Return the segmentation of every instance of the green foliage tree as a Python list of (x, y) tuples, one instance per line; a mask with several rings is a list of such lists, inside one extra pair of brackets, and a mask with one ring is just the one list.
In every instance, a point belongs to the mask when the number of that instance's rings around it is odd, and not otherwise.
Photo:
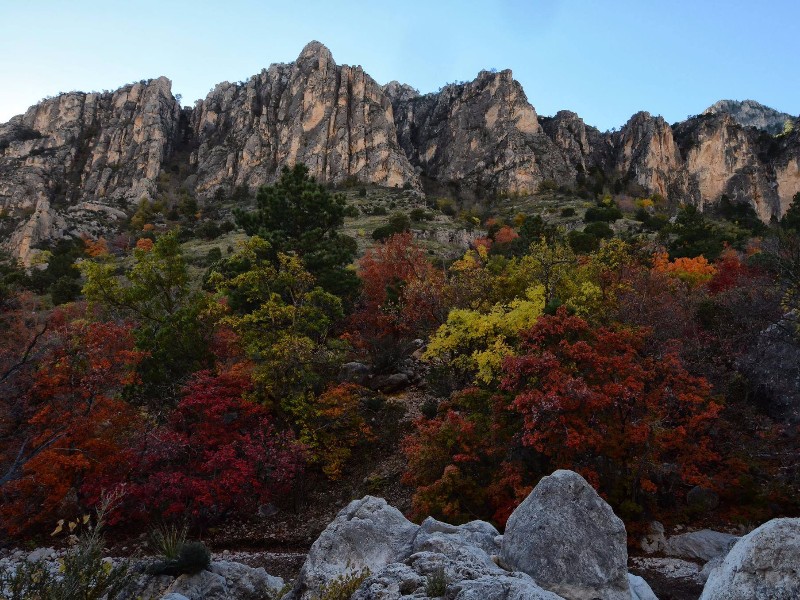
[(792, 202), (783, 216), (780, 222), (781, 227), (786, 230), (793, 230), (800, 233), (800, 191), (793, 198)]
[(343, 317), (342, 302), (338, 297), (321, 289), (296, 255), (279, 253), (275, 262), (271, 259), (272, 251), (269, 243), (256, 235), (244, 242), (240, 249), (210, 275), (208, 283), (227, 298), (232, 311), (223, 321), (239, 335), (242, 345), (255, 363), (253, 378), (257, 394), (281, 416), (295, 425), (308, 416), (310, 400), (321, 391), (325, 381), (338, 363), (336, 342), (328, 338), (334, 324)]
[[(190, 374), (199, 369), (210, 365), (212, 357), (209, 347), (219, 309), (208, 295), (193, 287), (178, 239), (177, 230), (162, 236), (153, 244), (147, 240), (133, 251), (133, 266), (125, 268), (120, 261), (109, 255), (104, 255), (94, 260), (83, 261), (80, 266), (86, 282), (82, 291), (88, 301), (110, 315), (132, 320), (136, 323), (135, 332), (137, 349), (148, 353), (138, 366), (142, 384), (134, 389), (137, 397), (156, 401), (176, 399), (180, 388)], [(122, 269), (122, 277), (116, 275)]]
[(346, 267), (352, 263), (357, 251), (357, 245), (354, 239), (340, 233), (346, 210), (345, 196), (341, 194), (332, 194), (308, 175), (308, 168), (300, 163), (291, 169), (284, 167), (279, 181), (274, 185), (261, 187), (256, 196), (257, 209), (251, 213), (239, 210), (235, 213), (237, 223), (250, 235), (257, 235), (269, 242), (273, 256), (283, 253), (294, 252), (302, 259), (306, 267), (323, 289), (341, 296), (348, 296), (354, 292), (358, 283), (355, 272)]

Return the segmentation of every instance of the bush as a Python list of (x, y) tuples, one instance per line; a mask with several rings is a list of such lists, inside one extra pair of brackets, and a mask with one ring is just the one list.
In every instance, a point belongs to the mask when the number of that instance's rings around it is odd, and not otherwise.
[(444, 214), (450, 216), (455, 216), (456, 212), (454, 203), (451, 199), (443, 198), (439, 198), (436, 202), (438, 209)]
[(191, 542), (186, 542), (181, 545), (177, 558), (158, 562), (151, 566), (147, 571), (152, 575), (168, 575), (176, 577), (185, 574), (194, 575), (210, 567), (211, 555), (207, 547), (202, 542), (196, 541)]
[(319, 594), (314, 596), (312, 600), (349, 600), (362, 583), (370, 574), (370, 570), (367, 568), (358, 572), (353, 571), (340, 575), (322, 587)]
[(431, 219), (432, 215), (423, 209), (419, 208), (415, 208), (410, 211), (410, 218), (412, 222), (417, 222), (426, 221)]
[[(4, 600), (95, 600), (117, 598), (136, 579), (129, 560), (123, 560), (113, 564), (103, 557), (105, 544), (102, 532), (105, 524), (105, 518), (115, 499), (106, 497), (102, 500), (97, 512), (97, 523), (80, 536), (77, 545), (70, 549), (61, 561), (60, 575), (52, 574), (46, 560), (22, 563), (17, 569), (0, 569), (0, 597)], [(70, 523), (71, 528), (77, 527), (77, 523)], [(88, 522), (88, 514), (83, 521)]]
[(613, 230), (604, 222), (594, 222), (587, 225), (584, 229), (584, 233), (589, 234), (601, 239), (611, 238), (614, 234)]
[(596, 236), (586, 232), (573, 230), (568, 233), (567, 239), (570, 246), (574, 252), (581, 254), (588, 254), (597, 250), (599, 246), (599, 241)]
[(425, 591), (427, 597), (436, 598), (444, 596), (448, 583), (447, 577), (443, 566), (440, 566), (433, 571), (426, 579), (427, 581)]
[(561, 217), (572, 217), (576, 215), (576, 210), (572, 207), (566, 207), (562, 209), (560, 213)]
[(150, 545), (166, 560), (177, 560), (186, 541), (187, 529), (186, 525), (179, 527), (176, 525), (163, 525), (150, 533)]
[(623, 217), (621, 210), (615, 206), (597, 206), (588, 208), (583, 219), (587, 222), (613, 222)]

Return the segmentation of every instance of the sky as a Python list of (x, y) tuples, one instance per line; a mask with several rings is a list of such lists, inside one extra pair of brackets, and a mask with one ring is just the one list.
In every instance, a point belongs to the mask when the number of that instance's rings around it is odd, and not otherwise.
[(620, 127), (635, 113), (643, 109), (672, 123), (698, 113), (720, 99), (753, 99), (789, 114), (800, 115), (800, 41), (797, 37), (800, 0), (693, 0), (493, 0), (318, 1), (194, 0), (0, 0), (0, 123), (45, 97), (68, 91), (113, 90), (127, 83), (165, 75), (186, 106), (203, 97), (219, 82), (245, 80), (275, 62), (292, 62), (311, 39), (326, 44), (338, 64), (360, 65), (381, 84), (397, 79), (425, 93), (436, 91), (448, 82), (473, 80), (481, 69), (511, 69), (539, 115), (549, 116), (568, 108), (602, 131)]

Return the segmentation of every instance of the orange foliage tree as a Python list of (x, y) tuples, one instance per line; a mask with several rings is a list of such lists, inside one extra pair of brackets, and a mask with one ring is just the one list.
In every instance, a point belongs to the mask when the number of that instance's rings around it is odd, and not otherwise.
[(135, 381), (134, 369), (142, 355), (133, 350), (134, 344), (129, 325), (78, 320), (74, 315), (60, 309), (51, 315), (46, 329), (35, 342), (36, 364), (18, 370), (14, 376), (13, 393), (3, 396), (0, 413), (3, 422), (0, 437), (0, 480), (3, 502), (0, 508), (0, 520), (8, 533), (17, 534), (44, 525), (58, 512), (81, 510), (94, 499), (83, 496), (81, 489), (84, 483), (95, 475), (124, 461), (127, 440), (137, 421), (137, 414), (116, 398), (123, 387)]
[(409, 342), (418, 336), (427, 334), (446, 319), (446, 310), (443, 303), (444, 276), (426, 258), (423, 250), (412, 241), (411, 233), (394, 234), (384, 243), (368, 251), (359, 263), (359, 274), (362, 284), (362, 295), (360, 304), (350, 321), (351, 338), (358, 347), (368, 352), (375, 360), (378, 366), (391, 363), (409, 349)]

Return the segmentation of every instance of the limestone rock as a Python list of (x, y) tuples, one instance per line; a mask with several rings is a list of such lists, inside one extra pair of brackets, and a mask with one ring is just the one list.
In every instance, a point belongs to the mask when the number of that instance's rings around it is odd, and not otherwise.
[(339, 576), (348, 572), (358, 572), (368, 568), (373, 575), (389, 564), (403, 561), (411, 555), (413, 543), (419, 527), (409, 521), (395, 508), (388, 505), (384, 499), (367, 496), (360, 500), (355, 500), (342, 510), (315, 541), (302, 568), (291, 597), (306, 600), (319, 592), (322, 586)]
[(451, 525), (437, 520), (432, 517), (428, 517), (421, 524), (414, 542), (414, 551), (418, 552), (424, 548), (427, 541), (437, 536), (452, 540), (456, 543), (463, 545), (474, 546), (482, 550), (489, 555), (499, 554), (500, 548), (497, 539), (500, 533), (489, 523), (477, 520), (458, 526)]
[(728, 114), (735, 122), (744, 127), (754, 127), (775, 136), (783, 132), (787, 121), (791, 121), (795, 118), (788, 114), (773, 109), (753, 100), (736, 101), (732, 100), (720, 100), (705, 110), (702, 114)]
[[(174, 151), (179, 139), (181, 109), (171, 92), (171, 82), (163, 77), (126, 86), (114, 92), (90, 93), (69, 92), (43, 101), (0, 127), (0, 207), (17, 225), (4, 246), (27, 261), (35, 244), (69, 234), (86, 233), (95, 236), (117, 228), (119, 211), (132, 206), (143, 196), (154, 197), (156, 190), (156, 183), (163, 161)], [(66, 215), (68, 208), (82, 202), (112, 209), (118, 217), (105, 216), (101, 221), (80, 213)]]
[(653, 521), (650, 524), (648, 533), (643, 536), (640, 543), (640, 546), (644, 552), (650, 554), (663, 551), (666, 543), (664, 526), (659, 521)]
[(597, 597), (607, 600), (629, 600), (630, 588), (627, 576), (627, 558), (626, 535), (624, 524), (586, 481), (573, 471), (559, 470), (541, 480), (527, 498), (517, 507), (508, 520), (502, 543), (501, 558), (505, 566), (529, 574), (540, 586), (571, 600), (586, 600)]
[(478, 188), (478, 194), (487, 191), (534, 192), (545, 178), (566, 184), (574, 180), (575, 172), (541, 128), (534, 108), (529, 104), (524, 92), (509, 70), (499, 72), (482, 71), (473, 82), (447, 85), (439, 93), (413, 97), (396, 95), (393, 104), (399, 142), (412, 164), (418, 167), (423, 174), (442, 183), (452, 183), (464, 188)]
[(338, 66), (327, 48), (318, 42), (311, 42), (302, 51), (294, 63), (274, 64), (243, 83), (221, 83), (192, 112), (191, 126), (197, 138), (198, 147), (191, 159), (197, 170), (197, 192), (208, 197), (219, 187), (228, 189), (241, 184), (252, 188), (277, 180), (282, 166), (305, 163), (313, 177), (325, 182), (336, 183), (352, 177), (361, 181), (388, 186), (417, 185), (417, 176), (397, 142), (392, 105), (382, 88), (360, 67)]
[(461, 582), (453, 588), (457, 593), (452, 600), (558, 600), (562, 597), (554, 593), (544, 590), (536, 584), (534, 580), (520, 573), (514, 573), (506, 575), (485, 577), (475, 580)]
[(630, 586), (631, 600), (658, 600), (647, 582), (642, 577), (628, 573), (628, 578)]
[(229, 596), (238, 600), (260, 600), (265, 597), (276, 595), (284, 586), (284, 579), (269, 575), (263, 567), (256, 568), (240, 563), (228, 561), (216, 561), (211, 564), (210, 571), (225, 579)]
[(726, 554), (732, 546), (739, 538), (736, 536), (711, 530), (706, 529), (699, 531), (691, 532), (670, 537), (666, 541), (663, 551), (666, 555), (682, 558), (709, 561), (716, 557)]
[(731, 550), (720, 566), (711, 573), (702, 593), (701, 600), (736, 600), (746, 598), (756, 600), (788, 600), (800, 597), (800, 573), (798, 569), (800, 562), (800, 518), (781, 518), (771, 520), (740, 539)]
[(175, 594), (183, 596), (190, 600), (231, 600), (225, 578), (221, 575), (205, 570), (193, 575), (182, 575), (175, 579), (175, 580), (166, 591), (166, 595)]
[(660, 116), (654, 117), (646, 112), (639, 112), (633, 116), (615, 136), (613, 141), (616, 152), (615, 168), (625, 179), (637, 183), (645, 189), (669, 197), (677, 184), (676, 179), (682, 166), (681, 156), (670, 126)]

